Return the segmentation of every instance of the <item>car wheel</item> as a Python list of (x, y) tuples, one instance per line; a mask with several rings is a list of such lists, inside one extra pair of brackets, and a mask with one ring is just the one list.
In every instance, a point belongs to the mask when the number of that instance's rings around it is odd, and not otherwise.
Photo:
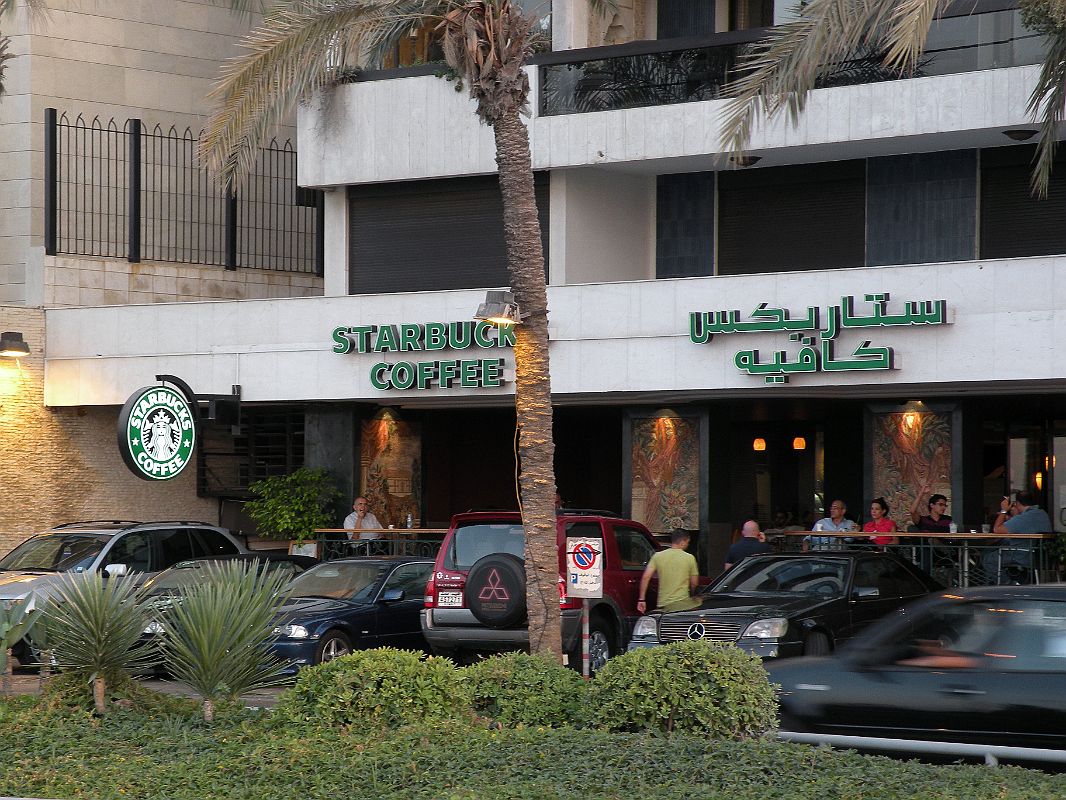
[(602, 669), (609, 659), (617, 654), (617, 648), (613, 631), (609, 623), (601, 618), (590, 620), (589, 629), (589, 665), (590, 675), (594, 675), (598, 671)]
[(809, 732), (809, 727), (804, 723), (794, 716), (784, 711), (779, 711), (779, 729), (785, 731), (797, 733), (802, 733)]
[(331, 630), (322, 636), (316, 651), (314, 663), (321, 664), (352, 652), (350, 640), (345, 634), (337, 630)]
[(807, 656), (818, 656), (830, 654), (831, 649), (829, 639), (824, 632), (816, 631), (809, 634), (804, 643), (803, 654)]

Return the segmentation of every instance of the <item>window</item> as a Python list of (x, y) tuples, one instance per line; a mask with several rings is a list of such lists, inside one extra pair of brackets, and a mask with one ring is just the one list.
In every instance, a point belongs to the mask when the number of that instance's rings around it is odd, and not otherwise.
[(128, 572), (154, 572), (159, 570), (158, 561), (154, 556), (151, 539), (147, 533), (139, 532), (121, 536), (106, 556), (103, 565), (118, 564), (126, 564)]
[(900, 565), (887, 559), (862, 559), (856, 567), (855, 587), (877, 588), (879, 597), (907, 597), (925, 594), (928, 590), (919, 580)]
[(484, 556), (495, 553), (509, 553), (524, 560), (524, 532), (521, 523), (480, 523), (462, 526), (456, 529), (451, 547), (444, 564), (446, 568), (467, 570), (477, 561)]
[(188, 529), (175, 530), (162, 532), (158, 539), (162, 560), (162, 569), (171, 566), (178, 562), (194, 558), (194, 553)]
[(213, 556), (237, 554), (239, 550), (235, 544), (218, 531), (206, 529), (195, 529), (191, 531), (195, 557), (209, 557)]
[(399, 589), (405, 593), (405, 600), (416, 596), (420, 597), (425, 594), (425, 590), (433, 565), (429, 562), (422, 562), (402, 565), (396, 568), (389, 577), (384, 586), (384, 590)]
[(655, 551), (654, 547), (643, 532), (637, 529), (620, 526), (614, 526), (614, 532), (622, 568), (626, 570), (643, 570), (647, 565)]

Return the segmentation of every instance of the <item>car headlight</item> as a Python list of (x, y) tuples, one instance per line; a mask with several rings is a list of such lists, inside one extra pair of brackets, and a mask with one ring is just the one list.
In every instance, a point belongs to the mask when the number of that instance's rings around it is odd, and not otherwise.
[(639, 637), (650, 638), (657, 636), (657, 619), (652, 616), (644, 616), (639, 618), (635, 624), (632, 636), (635, 638)]
[(305, 626), (289, 624), (273, 628), (273, 634), (283, 638), (296, 639), (305, 639), (309, 637), (309, 632)]
[(143, 634), (152, 635), (160, 635), (165, 633), (165, 627), (160, 621), (153, 620), (147, 624), (143, 631)]
[(772, 639), (781, 638), (786, 634), (788, 627), (788, 620), (784, 618), (769, 618), (756, 621), (750, 624), (744, 632), (742, 637), (749, 638)]

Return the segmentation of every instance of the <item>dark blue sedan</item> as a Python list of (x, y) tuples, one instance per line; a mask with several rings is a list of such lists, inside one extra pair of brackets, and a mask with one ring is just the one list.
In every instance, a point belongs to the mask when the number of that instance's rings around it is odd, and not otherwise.
[(273, 653), (290, 664), (291, 673), (303, 666), (322, 663), (356, 650), (385, 646), (425, 650), (427, 646), (422, 634), (419, 616), (424, 600), (425, 588), (433, 569), (433, 561), (409, 557), (341, 559), (320, 564), (297, 577), (290, 585), (290, 598), (280, 609)]

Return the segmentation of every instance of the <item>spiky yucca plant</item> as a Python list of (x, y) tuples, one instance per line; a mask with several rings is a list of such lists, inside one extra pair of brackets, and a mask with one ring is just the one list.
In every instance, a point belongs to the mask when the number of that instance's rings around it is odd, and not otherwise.
[(151, 669), (158, 661), (158, 649), (149, 641), (142, 641), (141, 636), (150, 619), (150, 612), (143, 605), (144, 593), (132, 581), (114, 577), (105, 578), (99, 573), (62, 574), (57, 592), (43, 607), (44, 621), (56, 663), (61, 671), (80, 675), (92, 684), (95, 710), (101, 715), (106, 713), (106, 693), (108, 683), (122, 677), (128, 677)]
[(30, 604), (24, 600), (16, 600), (7, 605), (0, 605), (0, 672), (2, 672), (2, 687), (5, 693), (10, 691), (10, 679), (12, 668), (12, 647), (21, 639), (27, 637), (41, 613), (39, 609), (30, 609)]
[(234, 699), (253, 690), (286, 682), (281, 673), (285, 665), (269, 652), (274, 639), (275, 611), (284, 598), (285, 575), (256, 570), (254, 565), (231, 562), (207, 564), (204, 582), (181, 586), (170, 607), (159, 618), (164, 629), (163, 646), (164, 662), (172, 675), (186, 684), (202, 698), (204, 721), (213, 722), (215, 705), (219, 699)]
[[(722, 124), (722, 145), (736, 156), (743, 154), (757, 118), (772, 118), (786, 109), (794, 123), (803, 111), (810, 92), (841, 63), (870, 48), (883, 53), (883, 70), (898, 75), (909, 76), (923, 54), (931, 25), (948, 6), (951, 0), (810, 0), (796, 6), (797, 19), (773, 28), (766, 42), (752, 50), (737, 66), (737, 77), (724, 91), (731, 96)], [(1057, 140), (1057, 130), (1066, 109), (1066, 0), (1019, 0), (1025, 24), (1048, 37), (1048, 46), (1039, 78), (1029, 97), (1028, 111), (1033, 119), (1040, 121), (1042, 134), (1031, 180), (1034, 195), (1047, 196)]]

